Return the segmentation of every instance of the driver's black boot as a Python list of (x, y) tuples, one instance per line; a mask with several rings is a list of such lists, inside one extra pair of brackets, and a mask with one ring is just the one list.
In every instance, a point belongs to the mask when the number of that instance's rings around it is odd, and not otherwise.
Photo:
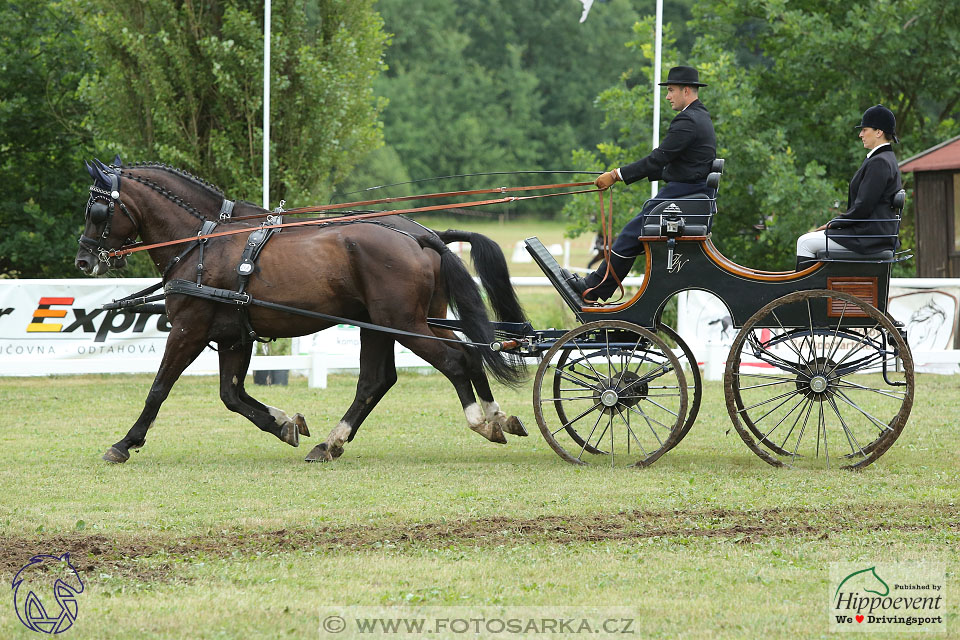
[(617, 275), (615, 280), (612, 273), (603, 281), (607, 268), (607, 262), (603, 260), (595, 271), (583, 278), (573, 275), (573, 279), (568, 281), (572, 288), (580, 294), (584, 301), (592, 303), (598, 300), (607, 300), (618, 288), (617, 282), (626, 278), (636, 258), (624, 258), (615, 254), (611, 254), (610, 261), (613, 273)]

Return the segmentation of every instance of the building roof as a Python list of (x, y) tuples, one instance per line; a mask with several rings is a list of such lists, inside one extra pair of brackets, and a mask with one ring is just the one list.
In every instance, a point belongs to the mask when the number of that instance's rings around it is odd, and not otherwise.
[(900, 171), (905, 172), (960, 170), (960, 135), (930, 148), (900, 163)]

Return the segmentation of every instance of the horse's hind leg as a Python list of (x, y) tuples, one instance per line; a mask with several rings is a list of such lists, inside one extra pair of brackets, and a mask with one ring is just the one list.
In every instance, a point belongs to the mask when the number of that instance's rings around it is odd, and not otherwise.
[(157, 374), (145, 401), (144, 407), (139, 417), (123, 439), (115, 444), (104, 454), (103, 459), (111, 463), (124, 463), (130, 458), (129, 449), (140, 449), (145, 443), (145, 437), (148, 430), (153, 424), (161, 406), (174, 384), (189, 364), (193, 362), (205, 347), (207, 343), (205, 334), (201, 331), (187, 331), (184, 327), (174, 324), (167, 339), (163, 356)]
[(221, 343), (219, 351), (220, 371), (220, 393), (221, 399), (227, 408), (245, 417), (262, 430), (272, 434), (293, 447), (299, 446), (299, 435), (309, 435), (302, 414), (297, 414), (292, 420), (283, 411), (264, 405), (250, 397), (244, 390), (244, 381), (249, 365), (252, 353), (252, 344), (236, 345), (232, 348)]
[(306, 462), (330, 461), (342, 455), (344, 442), (352, 441), (361, 424), (386, 393), (397, 381), (394, 351), (394, 339), (387, 334), (362, 328), (361, 336), (360, 371), (355, 399), (339, 423), (330, 433), (326, 441), (316, 446), (305, 458)]
[(506, 443), (502, 427), (496, 422), (487, 421), (483, 409), (479, 406), (473, 391), (470, 359), (462, 348), (451, 346), (442, 342), (426, 338), (405, 338), (398, 339), (399, 341), (446, 376), (454, 386), (460, 400), (469, 428), (493, 442), (501, 444)]
[(467, 350), (468, 366), (471, 380), (479, 398), (485, 420), (498, 425), (504, 433), (517, 436), (526, 437), (528, 433), (520, 419), (516, 416), (509, 416), (503, 412), (493, 396), (487, 375), (483, 369), (482, 362), (478, 354), (474, 351)]

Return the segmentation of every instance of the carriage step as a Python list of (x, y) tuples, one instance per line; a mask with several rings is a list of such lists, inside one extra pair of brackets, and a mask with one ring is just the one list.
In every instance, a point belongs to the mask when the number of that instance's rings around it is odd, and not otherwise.
[(562, 269), (555, 259), (537, 237), (532, 237), (525, 240), (527, 250), (537, 264), (560, 294), (564, 301), (578, 316), (582, 311), (582, 302), (580, 296), (569, 284), (562, 273)]

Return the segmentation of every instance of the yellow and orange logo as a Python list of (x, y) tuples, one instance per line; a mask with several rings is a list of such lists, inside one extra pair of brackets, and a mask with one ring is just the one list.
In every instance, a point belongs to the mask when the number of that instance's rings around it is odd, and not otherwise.
[(69, 306), (73, 304), (75, 299), (71, 297), (42, 297), (39, 301), (38, 306), (33, 315), (32, 321), (27, 328), (27, 332), (61, 332), (63, 325), (58, 323), (45, 323), (44, 320), (48, 318), (62, 318), (66, 316), (67, 310), (53, 309), (49, 307), (63, 305)]

